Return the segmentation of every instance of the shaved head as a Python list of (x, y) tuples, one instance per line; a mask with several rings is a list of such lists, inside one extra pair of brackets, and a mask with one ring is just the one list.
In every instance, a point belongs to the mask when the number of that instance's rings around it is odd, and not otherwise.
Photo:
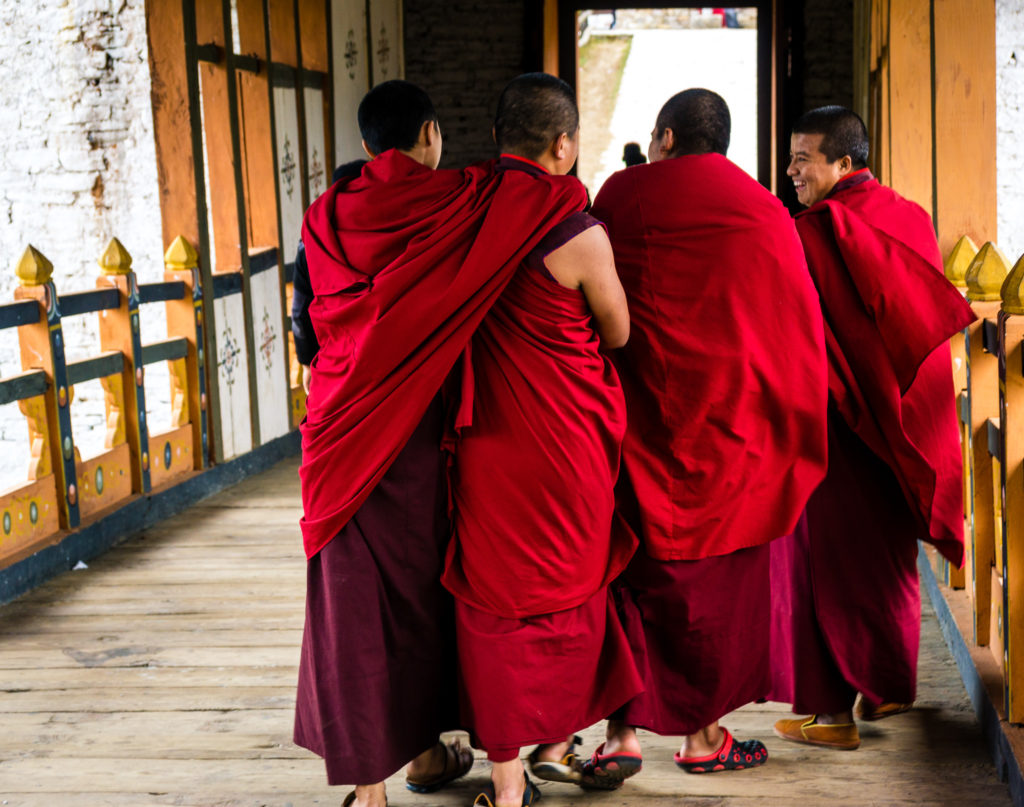
[(535, 160), (546, 151), (553, 141), (562, 133), (573, 136), (579, 125), (579, 115), (575, 96), (570, 86), (561, 79), (545, 73), (528, 73), (515, 78), (505, 88), (500, 95), (494, 126), (495, 139), (500, 151)]
[(656, 136), (660, 138), (666, 129), (671, 129), (675, 139), (675, 147), (670, 156), (711, 153), (726, 154), (730, 142), (731, 120), (728, 106), (722, 97), (709, 90), (696, 88), (686, 90), (671, 97), (664, 105), (658, 115), (655, 128)]
[(841, 106), (834, 105), (817, 108), (803, 114), (797, 121), (793, 128), (793, 134), (819, 134), (823, 136), (819, 149), (832, 164), (849, 154), (854, 171), (866, 167), (869, 153), (869, 139), (865, 125), (860, 117), (851, 110)]

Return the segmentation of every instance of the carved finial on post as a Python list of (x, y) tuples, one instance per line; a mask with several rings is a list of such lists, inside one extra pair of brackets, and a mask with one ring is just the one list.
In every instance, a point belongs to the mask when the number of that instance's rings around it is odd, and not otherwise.
[(1018, 315), (1024, 314), (1024, 296), (1022, 288), (1024, 284), (1024, 255), (1022, 255), (1005, 279), (1001, 288), (1002, 308), (1006, 313)]
[(992, 242), (986, 242), (969, 266), (966, 273), (965, 278), (968, 290), (967, 297), (968, 301), (997, 301), (1001, 300), (1000, 291), (1004, 281), (1010, 271), (1010, 264), (997, 246)]
[(51, 262), (33, 246), (29, 245), (24, 252), (15, 267), (15, 272), (21, 282), (21, 286), (39, 286), (48, 283), (52, 277), (53, 267)]
[(966, 288), (966, 273), (971, 263), (978, 253), (978, 248), (969, 236), (963, 235), (958, 241), (944, 262), (944, 274), (949, 281), (959, 288)]
[(179, 235), (172, 243), (165, 253), (165, 260), (166, 268), (170, 271), (177, 271), (188, 270), (198, 266), (198, 254), (188, 240)]
[(104, 275), (128, 275), (131, 271), (132, 257), (117, 238), (112, 238), (97, 261)]

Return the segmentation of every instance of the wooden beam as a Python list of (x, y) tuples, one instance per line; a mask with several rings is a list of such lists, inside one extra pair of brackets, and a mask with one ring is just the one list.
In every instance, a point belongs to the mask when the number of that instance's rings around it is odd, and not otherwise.
[[(241, 257), (237, 192), (235, 180), (235, 157), (232, 144), (231, 123), (232, 112), (229, 97), (227, 65), (225, 61), (218, 64), (200, 62), (198, 66), (201, 86), (203, 125), (206, 147), (206, 169), (209, 180), (210, 220), (212, 227), (216, 272), (237, 271), (241, 266)], [(223, 9), (221, 0), (196, 0), (196, 35), (198, 44), (214, 44), (228, 52), (232, 46), (227, 42), (223, 21)]]
[(889, 131), (890, 165), (890, 185), (902, 195), (930, 211), (932, 203), (932, 164), (931, 49), (930, 0), (890, 0), (889, 71), (890, 105)]
[(934, 0), (935, 98), (935, 194), (933, 212), (941, 251), (947, 254), (962, 235), (969, 235), (977, 244), (997, 240), (995, 28), (995, 5), (991, 3), (965, 4), (956, 0)]
[[(239, 93), (241, 140), (243, 167), (245, 205), (247, 215), (248, 246), (253, 247), (279, 246), (279, 238), (269, 83), (269, 70), (263, 69), (259, 74), (237, 72)], [(237, 8), (240, 44), (243, 53), (256, 55), (262, 66), (267, 64), (267, 46), (263, 0), (237, 0)]]
[(199, 243), (199, 220), (191, 129), (188, 123), (191, 117), (184, 17), (182, 0), (151, 0), (145, 4), (150, 68), (152, 83), (151, 95), (153, 111), (163, 244), (167, 247), (180, 233), (195, 245)]

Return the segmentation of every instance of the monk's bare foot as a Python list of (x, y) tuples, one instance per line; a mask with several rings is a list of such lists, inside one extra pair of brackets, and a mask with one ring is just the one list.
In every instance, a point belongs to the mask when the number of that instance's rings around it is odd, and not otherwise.
[(684, 736), (678, 756), (683, 759), (689, 759), (698, 758), (713, 754), (721, 749), (725, 740), (725, 736), (717, 721), (690, 735)]
[(546, 744), (538, 746), (536, 753), (536, 759), (542, 761), (555, 762), (559, 762), (569, 753), (574, 735), (572, 735), (562, 742), (558, 743)]
[(640, 755), (642, 750), (634, 728), (621, 721), (609, 720), (606, 729), (606, 740), (602, 751), (603, 755), (616, 754), (633, 754)]
[(347, 803), (352, 807), (386, 807), (387, 803), (386, 788), (383, 782), (367, 785), (357, 785), (355, 788), (355, 800)]
[(526, 784), (524, 768), (520, 759), (517, 758), (506, 762), (492, 763), (491, 777), (496, 796), (495, 807), (521, 807)]
[(835, 725), (850, 724), (854, 723), (854, 717), (852, 709), (837, 713), (826, 714), (822, 713), (816, 715), (818, 725)]

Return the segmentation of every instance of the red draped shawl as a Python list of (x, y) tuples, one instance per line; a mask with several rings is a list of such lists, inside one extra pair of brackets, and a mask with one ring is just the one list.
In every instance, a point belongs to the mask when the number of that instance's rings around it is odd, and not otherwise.
[(482, 611), (506, 618), (522, 618), (574, 608), (587, 601), (625, 567), (636, 545), (626, 536), (611, 534), (615, 487), (626, 420), (625, 405), (619, 380), (609, 360), (598, 350), (599, 342), (583, 292), (562, 286), (526, 265), (518, 271), (472, 340), (474, 387), (472, 425), (463, 429), (455, 448), (454, 531), (443, 582), (456, 597)]
[(776, 198), (723, 156), (707, 154), (678, 157), (618, 172), (604, 183), (591, 213), (606, 222), (631, 313), (631, 341), (616, 357), (627, 399), (629, 426), (623, 449), (623, 466), (635, 491), (646, 550), (656, 560), (694, 560), (765, 543), (790, 532), (826, 468), (826, 367), (821, 312), (791, 217)]
[(839, 185), (829, 197), (796, 216), (796, 223), (825, 313), (830, 393), (845, 421), (868, 447), (891, 467), (910, 505), (924, 528), (924, 534), (952, 563), (963, 564), (962, 460), (956, 417), (949, 338), (976, 318), (967, 303), (942, 274), (942, 261), (929, 215), (923, 209), (872, 179)]
[(388, 151), (367, 164), (359, 177), (338, 182), (310, 206), (303, 223), (303, 236), (315, 298), (309, 313), (321, 347), (316, 359), (302, 435), (303, 540), (307, 557), (312, 557), (344, 527), (399, 453), (474, 331), (522, 259), (554, 224), (586, 204), (585, 190), (575, 178), (551, 176), (536, 179), (517, 172), (496, 173), (492, 162), (460, 171), (432, 171), (397, 151)]

